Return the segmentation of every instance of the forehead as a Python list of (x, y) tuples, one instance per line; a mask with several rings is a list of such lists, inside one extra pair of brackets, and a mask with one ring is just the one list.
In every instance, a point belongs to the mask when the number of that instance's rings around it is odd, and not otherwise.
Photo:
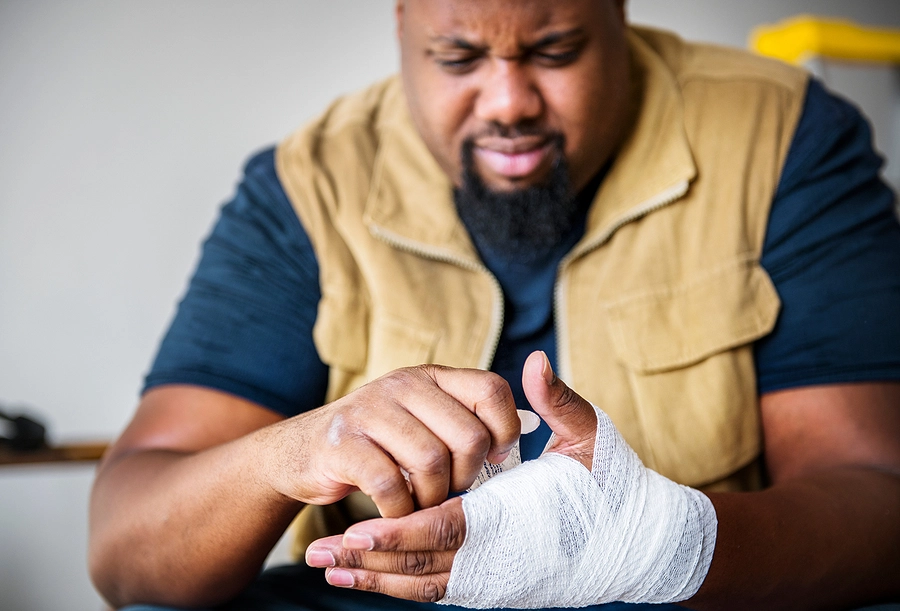
[(611, 0), (406, 0), (406, 12), (407, 26), (412, 27), (430, 39), (439, 42), (446, 40), (461, 39), (474, 44), (527, 44), (535, 39), (554, 31), (577, 29), (589, 30), (599, 25), (598, 21), (605, 18), (598, 5)]

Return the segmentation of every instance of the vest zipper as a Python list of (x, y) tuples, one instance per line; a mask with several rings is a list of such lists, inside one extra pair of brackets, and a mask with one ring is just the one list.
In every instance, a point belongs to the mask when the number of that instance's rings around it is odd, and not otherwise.
[(557, 356), (557, 368), (560, 377), (564, 380), (572, 380), (572, 365), (570, 361), (569, 348), (568, 321), (562, 317), (565, 310), (565, 288), (567, 283), (563, 276), (564, 271), (571, 261), (598, 248), (608, 241), (615, 232), (623, 226), (672, 203), (684, 196), (689, 188), (689, 180), (683, 180), (633, 208), (610, 225), (608, 229), (580, 248), (575, 249), (563, 258), (558, 267), (556, 284), (554, 290), (554, 322), (556, 334)]
[(370, 230), (374, 236), (395, 248), (420, 256), (447, 263), (454, 264), (465, 269), (477, 272), (483, 272), (490, 279), (493, 291), (493, 302), (488, 342), (485, 346), (477, 366), (481, 370), (489, 370), (496, 352), (500, 340), (504, 318), (504, 303), (502, 289), (498, 281), (486, 266), (437, 249), (430, 248), (420, 243), (404, 238), (375, 225), (371, 225)]

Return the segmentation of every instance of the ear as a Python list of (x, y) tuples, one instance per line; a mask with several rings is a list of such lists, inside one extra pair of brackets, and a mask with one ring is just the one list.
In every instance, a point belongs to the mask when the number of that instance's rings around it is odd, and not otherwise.
[(403, 26), (405, 6), (405, 0), (397, 0), (395, 7), (396, 32), (398, 41), (402, 39), (403, 33)]

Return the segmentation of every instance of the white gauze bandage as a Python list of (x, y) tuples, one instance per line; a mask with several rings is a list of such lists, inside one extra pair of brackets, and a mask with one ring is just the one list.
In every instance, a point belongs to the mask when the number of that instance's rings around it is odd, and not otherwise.
[(474, 608), (512, 607), (519, 608), (579, 607), (615, 601), (650, 603), (679, 602), (696, 594), (708, 571), (715, 544), (717, 521), (713, 505), (703, 493), (676, 483), (647, 468), (621, 436), (607, 415), (595, 407), (598, 421), (591, 473), (573, 458), (550, 452), (494, 477), (463, 497), (467, 535), (453, 562), (446, 595), (440, 602)]

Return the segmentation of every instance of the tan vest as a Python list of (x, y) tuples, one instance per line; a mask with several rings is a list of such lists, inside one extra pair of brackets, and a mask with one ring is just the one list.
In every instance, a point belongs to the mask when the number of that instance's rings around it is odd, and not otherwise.
[[(559, 374), (576, 391), (606, 411), (647, 466), (684, 485), (738, 490), (754, 484), (734, 475), (760, 456), (761, 440), (752, 343), (773, 329), (780, 301), (759, 261), (770, 205), (803, 103), (808, 76), (802, 71), (737, 51), (689, 44), (662, 32), (633, 29), (629, 37), (640, 106), (634, 129), (619, 152), (592, 205), (584, 237), (561, 264), (555, 294)], [(329, 401), (395, 368), (424, 363), (489, 369), (503, 323), (503, 302), (499, 285), (480, 261), (452, 202), (451, 186), (412, 125), (398, 78), (337, 101), (324, 115), (283, 142), (277, 152), (278, 175), (312, 241), (319, 263), (322, 295), (313, 337), (320, 356), (330, 366)]]

